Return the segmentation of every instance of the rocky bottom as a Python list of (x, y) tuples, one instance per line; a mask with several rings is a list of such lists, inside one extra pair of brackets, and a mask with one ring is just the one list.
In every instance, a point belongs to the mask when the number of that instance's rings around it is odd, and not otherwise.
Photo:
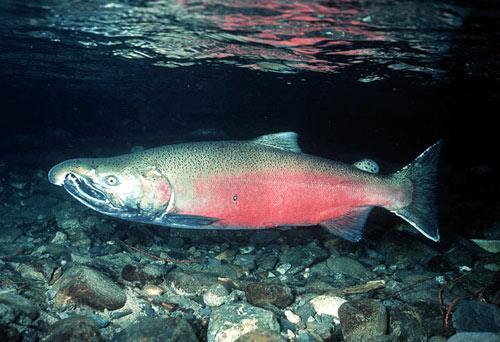
[(435, 244), (415, 234), (409, 226), (381, 211), (369, 220), (366, 240), (356, 245), (339, 239), (316, 227), (285, 230), (239, 231), (205, 231), (177, 230), (129, 223), (103, 216), (86, 208), (46, 181), (45, 173), (10, 170), (0, 164), (0, 175), (3, 179), (0, 188), (2, 226), (0, 234), (0, 341), (7, 341), (246, 341), (500, 341), (500, 276), (500, 255), (497, 242), (500, 238), (500, 223), (486, 230), (478, 243), (463, 239)]

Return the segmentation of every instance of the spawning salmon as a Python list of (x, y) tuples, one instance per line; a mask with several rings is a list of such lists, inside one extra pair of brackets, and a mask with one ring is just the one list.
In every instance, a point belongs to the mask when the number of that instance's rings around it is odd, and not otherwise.
[(126, 220), (178, 228), (225, 229), (258, 229), (285, 226), (305, 226), (320, 225), (337, 235), (351, 241), (360, 241), (367, 217), (373, 207), (382, 207), (401, 217), (432, 241), (439, 241), (439, 233), (435, 200), (437, 167), (441, 142), (434, 144), (407, 166), (392, 174), (378, 175), (378, 167), (372, 160), (363, 160), (353, 165), (338, 162), (303, 153), (298, 146), (296, 133), (285, 132), (262, 136), (252, 140), (184, 143), (165, 146), (109, 158), (91, 158), (67, 160), (53, 167), (48, 174), (49, 181), (65, 188), (69, 194), (85, 205), (101, 213)]

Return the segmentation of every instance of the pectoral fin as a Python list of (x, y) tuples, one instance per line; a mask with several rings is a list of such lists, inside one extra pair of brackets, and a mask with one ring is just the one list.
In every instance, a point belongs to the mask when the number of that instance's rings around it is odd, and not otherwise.
[(355, 242), (361, 240), (363, 234), (363, 230), (367, 219), (372, 207), (370, 206), (368, 207), (364, 207), (356, 208), (352, 210), (346, 214), (340, 217), (331, 220), (325, 221), (319, 224), (324, 227), (331, 233), (350, 241)]
[(208, 228), (213, 223), (220, 219), (210, 217), (190, 215), (174, 214), (166, 214), (156, 223), (165, 226), (176, 228), (193, 228), (191, 229), (200, 228)]

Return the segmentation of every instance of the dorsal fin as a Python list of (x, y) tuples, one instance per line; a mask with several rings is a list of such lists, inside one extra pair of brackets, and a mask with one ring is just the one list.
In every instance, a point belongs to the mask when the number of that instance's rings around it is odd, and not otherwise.
[(371, 159), (365, 158), (354, 163), (353, 166), (363, 171), (371, 173), (378, 174), (380, 169), (377, 163)]
[(282, 132), (280, 133), (270, 134), (261, 136), (256, 138), (252, 140), (252, 142), (263, 145), (283, 150), (295, 152), (302, 152), (299, 146), (297, 141), (298, 137), (297, 133), (293, 132)]

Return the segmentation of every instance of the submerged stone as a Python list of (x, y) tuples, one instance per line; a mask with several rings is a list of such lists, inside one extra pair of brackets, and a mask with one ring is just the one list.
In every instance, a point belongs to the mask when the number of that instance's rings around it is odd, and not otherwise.
[(213, 310), (210, 319), (207, 335), (208, 342), (232, 342), (249, 332), (259, 329), (267, 329), (276, 332), (280, 332), (280, 327), (276, 318), (272, 312), (261, 308), (255, 307), (243, 302), (239, 303), (228, 303)]
[(225, 301), (228, 295), (228, 293), (225, 287), (221, 284), (217, 283), (208, 288), (206, 292), (203, 295), (203, 300), (205, 304), (211, 307), (216, 307), (222, 305)]
[(342, 304), (346, 303), (346, 299), (345, 299), (334, 294), (324, 294), (326, 295), (321, 295), (314, 298), (310, 301), (310, 303), (314, 309), (317, 314), (324, 315), (328, 315), (332, 317), (336, 323), (339, 321), (339, 316), (338, 311)]
[(6, 314), (12, 311), (16, 317), (21, 312), (32, 320), (34, 320), (38, 317), (39, 313), (38, 307), (30, 301), (24, 297), (18, 294), (11, 292), (0, 293), (0, 305), (4, 305), (3, 307)]
[(367, 299), (369, 300), (364, 300), (350, 301), (343, 304), (338, 311), (343, 336), (347, 342), (364, 340), (370, 338), (385, 335), (387, 330), (387, 312), (384, 306), (378, 302), (379, 301)]
[(63, 307), (68, 304), (85, 305), (98, 310), (115, 310), (123, 307), (126, 301), (126, 296), (123, 290), (109, 278), (95, 269), (84, 266), (74, 266), (68, 269), (54, 285), (54, 287), (57, 291), (54, 301), (56, 306)]
[(334, 273), (340, 273), (359, 279), (365, 279), (373, 277), (373, 273), (370, 271), (358, 261), (347, 257), (339, 257), (331, 256), (326, 262), (327, 267)]
[(246, 288), (245, 292), (249, 303), (256, 306), (265, 307), (270, 304), (280, 308), (285, 308), (293, 302), (293, 295), (290, 288), (280, 284), (270, 283), (250, 283)]
[(82, 316), (76, 316), (64, 319), (57, 322), (50, 327), (50, 332), (46, 339), (47, 341), (60, 342), (73, 342), (82, 341), (97, 342), (104, 341), (100, 334), (98, 327), (92, 319)]
[(500, 310), (496, 305), (490, 304), (486, 304), (471, 300), (463, 301), (458, 304), (452, 316), (453, 327), (459, 332), (491, 332), (500, 333)]
[(278, 333), (267, 329), (256, 329), (245, 334), (236, 339), (235, 342), (283, 342), (287, 341)]
[(124, 341), (159, 342), (157, 341), (174, 342), (178, 341), (187, 342), (194, 342), (199, 341), (195, 333), (189, 322), (184, 319), (177, 317), (168, 317), (170, 318), (158, 319), (146, 319), (136, 323), (124, 329), (114, 336), (113, 335), (112, 342)]
[(462, 332), (454, 335), (449, 338), (447, 342), (500, 342), (500, 334), (496, 333), (486, 332)]

